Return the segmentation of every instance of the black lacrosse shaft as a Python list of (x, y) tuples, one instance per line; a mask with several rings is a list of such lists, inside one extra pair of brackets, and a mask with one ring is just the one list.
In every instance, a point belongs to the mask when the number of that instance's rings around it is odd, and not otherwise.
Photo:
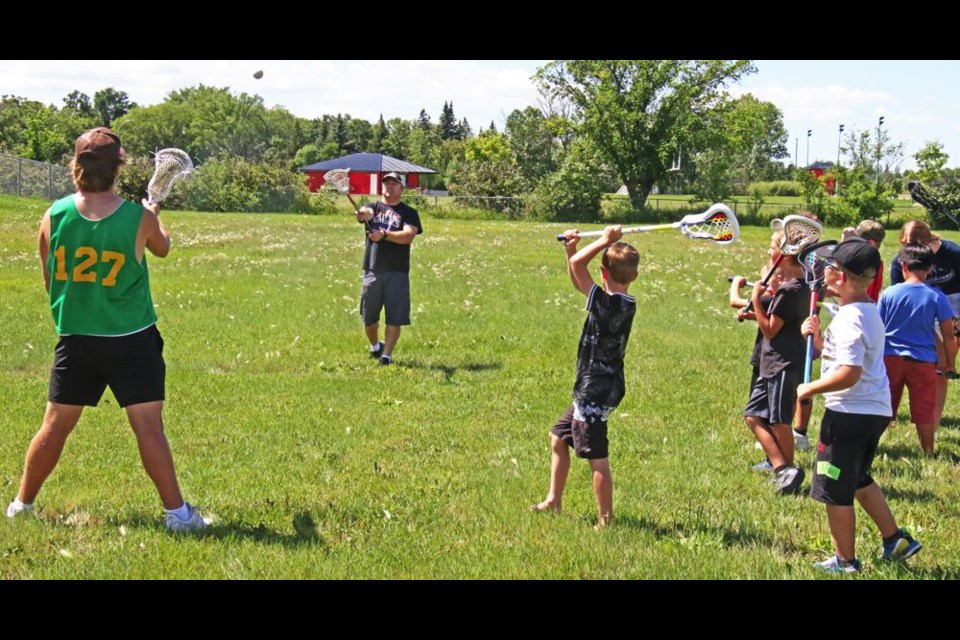
[[(765, 287), (772, 278), (773, 275), (783, 258), (785, 254), (781, 252), (778, 256), (772, 267), (763, 279), (762, 283)], [(752, 311), (753, 305), (752, 296), (751, 299), (743, 310), (744, 315)], [(743, 322), (744, 318), (742, 317), (738, 317), (738, 322)]]

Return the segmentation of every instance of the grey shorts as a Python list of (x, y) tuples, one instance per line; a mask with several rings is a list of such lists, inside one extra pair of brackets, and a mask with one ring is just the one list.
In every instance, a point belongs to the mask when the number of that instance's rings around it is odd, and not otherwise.
[(761, 378), (758, 369), (751, 388), (751, 394), (743, 415), (763, 418), (770, 424), (792, 424), (796, 400), (797, 387), (802, 379), (802, 372), (784, 370), (772, 378)]
[(380, 321), (381, 311), (385, 309), (385, 324), (398, 326), (410, 324), (410, 295), (409, 274), (405, 272), (380, 272), (366, 271), (363, 276), (363, 284), (360, 302), (360, 313), (365, 325), (373, 325)]

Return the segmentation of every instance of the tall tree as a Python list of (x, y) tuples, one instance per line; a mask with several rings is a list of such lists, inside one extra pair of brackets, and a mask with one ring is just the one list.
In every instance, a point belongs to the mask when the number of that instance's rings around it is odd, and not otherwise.
[(138, 105), (130, 100), (126, 92), (116, 90), (110, 87), (98, 91), (94, 94), (93, 103), (94, 108), (100, 115), (102, 125), (106, 127), (110, 127), (112, 122), (116, 119), (126, 114)]
[(440, 134), (441, 140), (460, 139), (458, 128), (458, 124), (455, 116), (452, 103), (444, 102), (443, 109), (437, 126)]
[(384, 143), (390, 133), (381, 113), (377, 123), (373, 128), (373, 132), (369, 148), (370, 152), (379, 153), (383, 152)]
[(433, 128), (429, 114), (427, 113), (425, 109), (421, 109), (417, 122), (417, 126), (421, 129), (427, 131)]
[(542, 177), (558, 168), (559, 146), (553, 133), (549, 128), (547, 119), (538, 108), (529, 106), (522, 110), (516, 109), (506, 118), (505, 130), (510, 146), (514, 153), (524, 177), (532, 183), (538, 182)]
[(84, 116), (95, 116), (97, 113), (89, 96), (79, 91), (75, 90), (63, 98), (64, 105), (64, 109), (68, 109), (74, 111), (78, 114)]
[(663, 147), (674, 144), (677, 138), (694, 133), (700, 126), (700, 116), (716, 105), (723, 96), (724, 85), (756, 70), (749, 60), (559, 60), (541, 68), (535, 76), (540, 90), (549, 100), (562, 99), (572, 104), (574, 121), (580, 132), (592, 141), (604, 160), (612, 166), (626, 186), (633, 206), (642, 208), (651, 189), (670, 167), (665, 165)]

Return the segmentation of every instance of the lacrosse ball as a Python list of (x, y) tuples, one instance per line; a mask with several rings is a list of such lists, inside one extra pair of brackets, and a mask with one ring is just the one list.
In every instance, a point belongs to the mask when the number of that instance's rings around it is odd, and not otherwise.
[(263, 71), (261, 70), (257, 70), (253, 75), (254, 78), (257, 79), (261, 79), (263, 76)]

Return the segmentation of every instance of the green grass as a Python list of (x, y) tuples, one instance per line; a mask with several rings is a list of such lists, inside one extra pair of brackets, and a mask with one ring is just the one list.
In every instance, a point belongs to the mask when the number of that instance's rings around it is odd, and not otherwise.
[[(394, 367), (379, 369), (368, 356), (357, 311), (362, 250), (360, 229), (351, 217), (164, 212), (175, 246), (169, 258), (149, 262), (168, 366), (166, 424), (185, 495), (217, 519), (209, 534), (199, 537), (170, 536), (162, 530), (160, 503), (140, 465), (133, 436), (109, 391), (99, 408), (88, 409), (38, 500), (39, 518), (0, 523), (0, 579), (163, 578), (814, 578), (811, 562), (828, 556), (830, 544), (823, 506), (806, 498), (779, 498), (750, 466), (760, 458), (739, 414), (746, 399), (754, 325), (738, 324), (726, 304), (728, 274), (755, 274), (766, 250), (769, 230), (747, 226), (741, 243), (726, 248), (686, 240), (671, 231), (629, 237), (641, 253), (641, 276), (632, 289), (640, 304), (627, 354), (627, 395), (610, 425), (617, 526), (601, 534), (594, 533), (595, 507), (586, 462), (574, 459), (562, 515), (530, 514), (526, 507), (546, 494), (549, 465), (548, 429), (569, 403), (584, 299), (569, 283), (555, 224), (424, 219), (425, 233), (414, 245), (412, 278), (414, 323), (402, 336)], [(26, 448), (41, 420), (55, 337), (35, 254), (36, 225), (47, 203), (0, 196), (0, 480), (2, 505), (15, 494)], [(881, 565), (877, 534), (859, 511), (858, 552), (870, 567), (863, 578), (960, 578), (960, 401), (952, 394), (938, 438), (939, 458), (925, 461), (906, 417), (884, 437), (875, 473), (902, 525), (911, 528), (926, 547), (907, 567)], [(888, 242), (883, 253), (888, 265), (896, 243)], [(823, 403), (818, 400), (812, 425), (817, 426)], [(809, 469), (811, 453), (798, 458)]]

